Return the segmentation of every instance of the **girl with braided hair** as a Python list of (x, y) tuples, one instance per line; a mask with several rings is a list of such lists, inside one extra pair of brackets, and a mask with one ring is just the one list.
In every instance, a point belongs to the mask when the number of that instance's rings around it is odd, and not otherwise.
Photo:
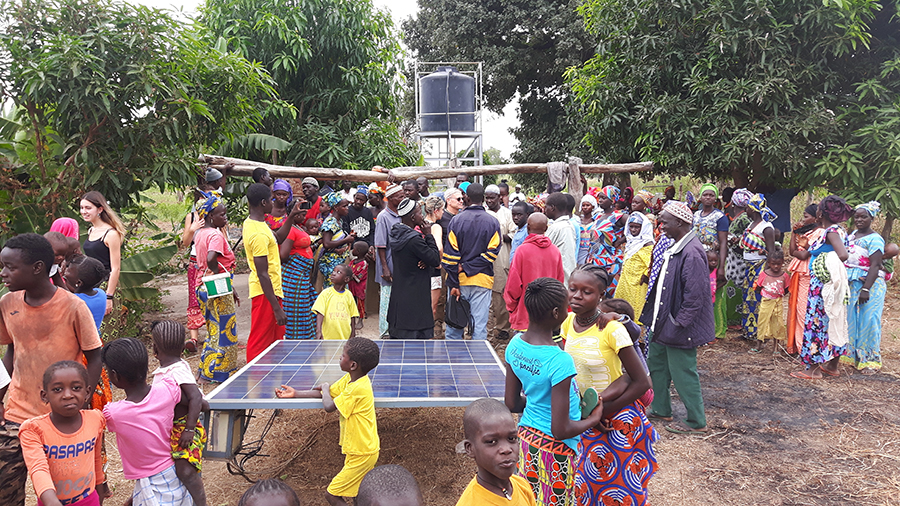
[(573, 379), (577, 372), (572, 357), (562, 350), (553, 338), (554, 332), (567, 318), (568, 293), (562, 283), (554, 278), (539, 278), (528, 284), (523, 298), (529, 318), (528, 330), (515, 336), (508, 345), (505, 356), (507, 365), (505, 401), (510, 411), (523, 413), (518, 430), (521, 447), (517, 474), (527, 480), (532, 488), (538, 505), (568, 506), (574, 504), (573, 489), (576, 454), (580, 433), (600, 424), (603, 408), (601, 400), (583, 421), (579, 395)]

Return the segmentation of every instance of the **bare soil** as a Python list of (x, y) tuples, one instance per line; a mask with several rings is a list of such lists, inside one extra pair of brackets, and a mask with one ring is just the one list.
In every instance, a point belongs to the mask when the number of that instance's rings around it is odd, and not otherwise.
[[(882, 344), (884, 370), (873, 376), (865, 376), (842, 365), (840, 377), (807, 382), (789, 377), (789, 372), (802, 368), (794, 359), (782, 354), (749, 355), (747, 344), (729, 337), (699, 350), (699, 364), (710, 434), (700, 437), (676, 435), (664, 430), (664, 424), (656, 425), (662, 439), (655, 446), (660, 469), (650, 483), (652, 504), (661, 505), (705, 504), (766, 505), (900, 505), (900, 417), (895, 404), (900, 395), (900, 308), (897, 285), (889, 287)], [(453, 505), (476, 469), (472, 461), (454, 450), (461, 437), (462, 408), (422, 408), (418, 409), (379, 409), (377, 413), (382, 449), (379, 464), (400, 464), (410, 470), (419, 482), (427, 504), (437, 506)], [(280, 410), (264, 443), (262, 456), (250, 460), (246, 466), (249, 479), (282, 478), (300, 494), (302, 504), (324, 504), (324, 489), (343, 464), (338, 443), (338, 416), (317, 410), (303, 411)], [(244, 477), (229, 474), (226, 463), (206, 460), (203, 474), (210, 505), (234, 505), (250, 484)], [(109, 478), (116, 492), (113, 504), (121, 504), (133, 485), (123, 478), (113, 437), (108, 440), (110, 459)], [(255, 440), (272, 411), (259, 411), (244, 441)], [(183, 280), (173, 276), (165, 283), (172, 292), (185, 290)], [(366, 337), (374, 337), (377, 315), (366, 320)], [(676, 419), (685, 415), (673, 391)], [(166, 316), (184, 318), (182, 308)], [(195, 366), (197, 357), (188, 358)]]

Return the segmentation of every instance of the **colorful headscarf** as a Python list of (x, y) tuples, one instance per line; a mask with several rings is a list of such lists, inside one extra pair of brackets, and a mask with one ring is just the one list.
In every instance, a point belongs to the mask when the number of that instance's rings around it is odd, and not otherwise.
[(827, 217), (834, 224), (842, 223), (848, 220), (852, 214), (852, 208), (848, 205), (844, 199), (835, 195), (829, 195), (822, 200), (819, 204), (819, 209), (825, 217)]
[(693, 213), (686, 203), (674, 200), (670, 200), (663, 206), (663, 211), (670, 213), (675, 217), (689, 224), (693, 224)]
[(323, 199), (328, 205), (333, 210), (335, 206), (343, 200), (342, 196), (337, 192), (330, 192), (324, 196)]
[(589, 187), (588, 190), (587, 194), (592, 196), (596, 198), (600, 195), (600, 188), (598, 187)]
[(355, 192), (354, 191), (354, 195), (357, 193), (361, 193), (365, 196), (369, 195), (368, 194), (366, 185), (358, 185)]
[(617, 200), (620, 194), (620, 190), (617, 187), (610, 185), (604, 187), (600, 190), (600, 194), (613, 201), (614, 202)]
[(876, 201), (871, 201), (866, 203), (858, 205), (855, 209), (862, 209), (866, 211), (870, 216), (874, 218), (880, 210), (880, 203)]
[(633, 198), (640, 198), (644, 203), (646, 208), (651, 209), (658, 210), (661, 205), (661, 201), (657, 196), (650, 192), (646, 190), (638, 190)]
[(471, 183), (467, 181), (461, 183), (458, 187), (464, 194)]
[(202, 190), (198, 190), (202, 194), (202, 198), (196, 202), (195, 208), (200, 219), (205, 219), (215, 208), (224, 203), (220, 192), (216, 191), (204, 192)]
[[(626, 243), (624, 251), (623, 260), (627, 260), (647, 244), (654, 242), (653, 224), (650, 219), (645, 216), (641, 213), (632, 213), (629, 217), (627, 221), (625, 232)], [(640, 233), (636, 236), (632, 235), (628, 226), (632, 223), (639, 223), (641, 227)]]
[(700, 189), (699, 193), (702, 198), (703, 193), (708, 190), (712, 190), (715, 194), (715, 198), (718, 199), (719, 197), (719, 193), (718, 189), (716, 185), (712, 183), (704, 183), (700, 188)]
[(742, 188), (735, 190), (732, 196), (731, 202), (734, 206), (744, 208), (749, 204), (751, 198), (754, 194), (745, 188)]
[(52, 224), (50, 230), (61, 233), (69, 238), (78, 239), (79, 237), (79, 226), (77, 221), (72, 218), (57, 218)]
[(368, 189), (368, 193), (373, 194), (371, 193), (377, 194), (383, 196), (385, 192), (381, 188), (377, 183), (374, 182), (369, 185)]
[(749, 201), (747, 207), (750, 209), (759, 213), (764, 221), (771, 222), (777, 218), (777, 216), (766, 204), (766, 200), (762, 194), (757, 193), (752, 196)]
[(690, 208), (694, 207), (696, 203), (696, 199), (691, 191), (687, 191), (685, 194), (685, 202)]
[(285, 205), (289, 206), (293, 200), (293, 191), (291, 186), (288, 182), (283, 179), (276, 179), (273, 184), (272, 190), (274, 194), (275, 191), (286, 191), (289, 195)]

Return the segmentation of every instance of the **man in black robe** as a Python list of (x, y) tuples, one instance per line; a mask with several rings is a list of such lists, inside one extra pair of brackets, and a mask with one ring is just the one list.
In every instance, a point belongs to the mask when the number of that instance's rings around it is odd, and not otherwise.
[(393, 262), (393, 281), (392, 294), (389, 302), (387, 318), (390, 339), (432, 339), (434, 334), (434, 323), (431, 305), (431, 278), (434, 274), (434, 268), (440, 265), (441, 258), (433, 236), (429, 233), (424, 235), (414, 228), (431, 231), (425, 224), (420, 206), (410, 199), (404, 199), (396, 210), (402, 221), (392, 226), (390, 233), (390, 245)]

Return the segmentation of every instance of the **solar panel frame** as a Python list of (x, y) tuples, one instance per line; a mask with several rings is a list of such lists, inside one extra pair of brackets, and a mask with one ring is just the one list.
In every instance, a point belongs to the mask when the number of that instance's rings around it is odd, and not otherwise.
[[(369, 373), (375, 395), (375, 407), (441, 407), (464, 406), (479, 398), (489, 396), (502, 399), (505, 386), (505, 366), (488, 341), (408, 340), (374, 340), (381, 350), (380, 365)], [(338, 364), (345, 341), (299, 340), (278, 340), (206, 396), (211, 410), (278, 409), (317, 409), (322, 407), (321, 399), (278, 399), (273, 390), (284, 383), (299, 389), (306, 389), (325, 381), (332, 383), (344, 375)]]

